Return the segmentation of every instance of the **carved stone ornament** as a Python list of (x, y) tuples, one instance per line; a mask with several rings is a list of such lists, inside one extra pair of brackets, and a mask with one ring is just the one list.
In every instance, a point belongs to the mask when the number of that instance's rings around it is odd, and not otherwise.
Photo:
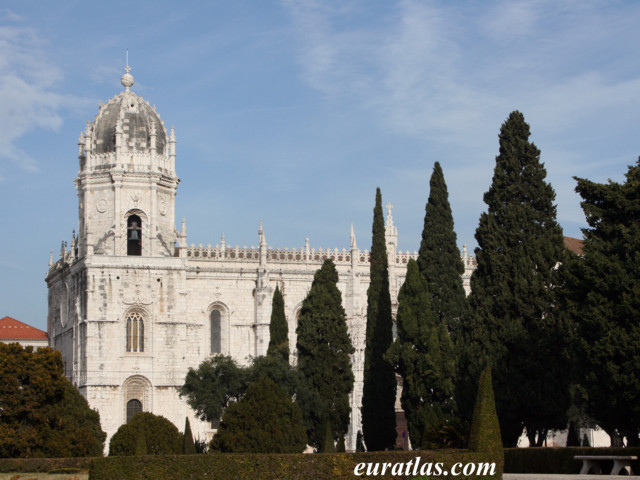
[(140, 284), (136, 284), (133, 292), (120, 290), (122, 297), (122, 302), (127, 305), (150, 305), (152, 302), (150, 296), (147, 292), (143, 292)]
[(162, 216), (164, 216), (167, 214), (168, 208), (166, 202), (162, 201), (159, 205), (159, 211)]
[(108, 204), (107, 200), (105, 198), (101, 198), (97, 203), (96, 205), (96, 209), (99, 213), (103, 213), (107, 210)]

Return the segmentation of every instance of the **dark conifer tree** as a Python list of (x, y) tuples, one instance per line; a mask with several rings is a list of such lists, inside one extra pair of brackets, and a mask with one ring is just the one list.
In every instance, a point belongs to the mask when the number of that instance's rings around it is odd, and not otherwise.
[(186, 455), (191, 454), (196, 454), (196, 450), (191, 429), (190, 424), (188, 417), (185, 417), (185, 429), (183, 439), (183, 451), (182, 453)]
[(353, 389), (354, 379), (349, 356), (355, 352), (347, 329), (345, 312), (342, 303), (341, 294), (337, 286), (338, 274), (332, 261), (328, 259), (316, 273), (309, 293), (303, 302), (297, 329), (298, 368), (306, 385), (299, 398), (305, 419), (311, 444), (320, 447), (324, 442), (325, 423), (330, 422), (331, 429), (335, 436), (346, 432), (349, 424), (350, 410), (349, 395)]
[(392, 365), (383, 358), (393, 340), (392, 328), (393, 324), (389, 288), (388, 265), (385, 237), (385, 229), (380, 188), (376, 192), (372, 232), (372, 244), (370, 256), (370, 283), (368, 291), (366, 339), (362, 409), (362, 426), (365, 443), (369, 451), (393, 449), (396, 437), (395, 408), (396, 389), (397, 383)]
[(566, 264), (567, 278), (566, 289), (569, 300), (567, 305), (576, 320), (578, 334), (579, 380), (588, 393), (587, 413), (612, 437), (612, 445), (619, 444), (626, 435), (629, 446), (639, 444), (640, 420), (640, 290), (640, 159), (637, 164), (629, 167), (624, 183), (612, 182), (601, 184), (578, 178), (576, 190), (583, 198), (582, 205), (589, 227), (583, 230), (585, 237), (582, 257), (574, 257)]
[(270, 329), (270, 339), (267, 354), (268, 356), (277, 354), (281, 355), (284, 360), (289, 361), (289, 352), (288, 327), (285, 312), (283, 295), (277, 285), (273, 295), (272, 304), (272, 310), (269, 331)]
[(454, 342), (459, 324), (467, 306), (462, 280), (464, 268), (457, 242), (452, 213), (449, 201), (447, 187), (440, 164), (436, 161), (430, 181), (430, 191), (425, 214), (424, 225), (418, 260), (418, 265), (421, 273), (427, 282), (427, 286), (431, 300), (431, 308), (438, 318), (439, 323), (444, 323), (452, 334)]
[(491, 187), (483, 196), (489, 210), (481, 215), (476, 237), (479, 246), (476, 250), (477, 268), (472, 276), (470, 297), (471, 317), (462, 323), (464, 351), (460, 352), (464, 361), (463, 377), (457, 400), (469, 409), (469, 390), (475, 390), (475, 380), (484, 366), (493, 366), (496, 403), (505, 446), (514, 446), (525, 427), (530, 438), (544, 439), (548, 429), (565, 427), (567, 423), (566, 413), (570, 402), (568, 356), (569, 329), (555, 308), (558, 279), (556, 265), (563, 261), (564, 251), (562, 231), (556, 220), (555, 194), (550, 184), (545, 181), (546, 171), (540, 160), (540, 151), (529, 141), (530, 131), (522, 113), (514, 111), (502, 126), (499, 137), (500, 145)]
[(443, 419), (452, 415), (454, 408), (453, 399), (454, 387), (453, 378), (455, 373), (453, 349), (449, 335), (445, 326), (432, 311), (426, 281), (419, 272), (417, 261), (411, 259), (408, 264), (406, 280), (398, 295), (397, 332), (398, 336), (389, 350), (387, 357), (403, 380), (402, 388), (401, 403), (407, 419), (411, 444), (416, 448), (423, 446), (423, 435), (428, 425), (441, 424)]

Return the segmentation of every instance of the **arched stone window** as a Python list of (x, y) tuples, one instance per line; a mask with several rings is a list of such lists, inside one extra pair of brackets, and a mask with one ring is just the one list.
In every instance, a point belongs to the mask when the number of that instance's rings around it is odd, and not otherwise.
[(126, 352), (144, 352), (144, 320), (141, 314), (137, 312), (132, 312), (127, 316), (126, 325)]
[(217, 353), (222, 353), (222, 340), (221, 336), (222, 330), (222, 311), (218, 308), (214, 308), (210, 314), (210, 327), (211, 331), (210, 338), (210, 353), (214, 354)]
[(208, 339), (206, 339), (208, 345), (204, 344), (204, 348), (209, 350), (209, 354), (223, 354), (228, 355), (230, 350), (229, 343), (229, 331), (230, 313), (228, 307), (219, 300), (209, 305), (205, 322), (205, 326), (208, 326)]
[(137, 399), (132, 399), (127, 402), (126, 409), (126, 423), (129, 423), (133, 416), (138, 413), (142, 411), (142, 403)]
[(152, 385), (146, 377), (139, 375), (135, 375), (126, 379), (122, 386), (123, 415), (122, 419), (128, 423), (136, 413), (146, 411), (151, 411), (152, 401), (151, 395), (152, 393)]
[(136, 215), (130, 215), (127, 220), (127, 255), (137, 256), (141, 256), (142, 252), (142, 222), (140, 216)]

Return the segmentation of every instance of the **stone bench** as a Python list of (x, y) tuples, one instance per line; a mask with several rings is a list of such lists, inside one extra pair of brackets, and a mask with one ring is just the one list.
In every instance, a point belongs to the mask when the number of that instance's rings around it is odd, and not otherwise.
[(606, 461), (613, 461), (613, 467), (609, 475), (618, 475), (621, 470), (625, 470), (628, 475), (634, 475), (631, 466), (631, 461), (639, 459), (637, 456), (618, 456), (596, 455), (578, 455), (573, 457), (576, 460), (583, 460), (582, 468), (579, 474), (587, 474), (591, 473), (598, 474), (602, 474), (601, 462)]

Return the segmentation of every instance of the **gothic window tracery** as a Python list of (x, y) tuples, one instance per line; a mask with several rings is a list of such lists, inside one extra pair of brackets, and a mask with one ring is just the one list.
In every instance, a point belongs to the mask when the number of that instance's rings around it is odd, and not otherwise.
[(132, 419), (134, 415), (142, 411), (142, 403), (136, 399), (132, 399), (127, 402), (126, 411), (126, 424)]
[(221, 332), (222, 326), (222, 315), (221, 311), (217, 307), (211, 311), (210, 317), (211, 331), (210, 339), (211, 341), (210, 352), (213, 354), (222, 352)]
[(126, 352), (144, 352), (144, 320), (141, 314), (137, 312), (133, 312), (128, 315), (126, 325)]

